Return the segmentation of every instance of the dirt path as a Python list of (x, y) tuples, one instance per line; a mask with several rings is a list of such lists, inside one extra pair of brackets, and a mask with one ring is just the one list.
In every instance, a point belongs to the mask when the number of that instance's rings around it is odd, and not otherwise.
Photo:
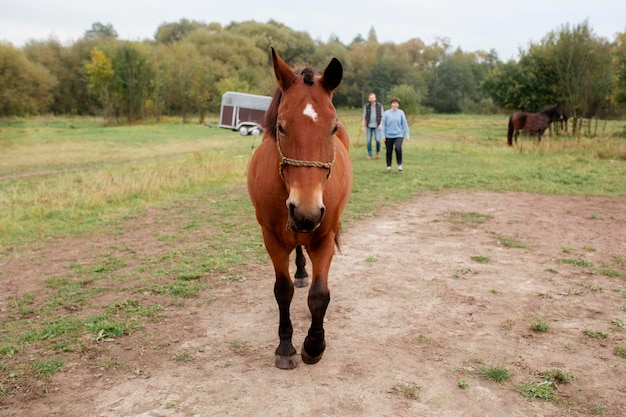
[[(122, 416), (146, 417), (185, 416), (543, 416), (626, 416), (626, 359), (614, 354), (615, 346), (626, 347), (626, 331), (614, 323), (626, 323), (626, 278), (588, 273), (594, 267), (626, 272), (626, 199), (534, 195), (519, 193), (443, 193), (424, 195), (369, 220), (358, 222), (343, 234), (343, 253), (335, 256), (331, 272), (331, 302), (326, 320), (327, 350), (321, 362), (313, 367), (300, 363), (294, 371), (275, 369), (273, 352), (277, 343), (277, 315), (270, 264), (242, 272), (245, 281), (225, 282), (210, 290), (214, 303), (169, 310), (167, 320), (144, 328), (141, 335), (124, 338), (112, 344), (110, 355), (129, 365), (118, 371), (95, 367), (89, 357), (70, 365), (68, 370), (54, 377), (48, 393), (31, 402), (0, 407), (0, 416), (53, 416), (79, 417)], [(577, 380), (557, 387), (562, 403), (526, 400), (514, 387), (520, 383), (541, 381), (540, 372), (556, 368), (575, 374)], [(305, 290), (297, 290), (292, 307), (295, 345), (301, 345), (309, 323)], [(503, 366), (514, 374), (510, 381), (499, 384), (479, 376), (478, 371), (487, 366)], [(545, 334), (529, 330), (530, 323), (540, 317), (551, 326)], [(588, 260), (593, 267), (582, 267), (560, 262), (563, 258)], [(606, 333), (605, 340), (585, 336), (584, 330)], [(508, 238), (527, 247), (514, 249), (503, 243)], [(188, 355), (188, 361), (173, 361), (174, 355)], [(467, 388), (459, 388), (459, 380), (465, 380)]]

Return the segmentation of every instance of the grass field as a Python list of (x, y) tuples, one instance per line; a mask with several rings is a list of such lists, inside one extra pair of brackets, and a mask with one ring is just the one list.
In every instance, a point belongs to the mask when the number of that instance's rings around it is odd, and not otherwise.
[[(104, 127), (98, 118), (48, 118), (0, 121), (0, 277), (8, 260), (17, 258), (54, 239), (78, 237), (87, 233), (118, 234), (127, 220), (140, 218), (153, 209), (167, 213), (159, 239), (168, 249), (166, 255), (138, 262), (131, 248), (111, 248), (95, 255), (93, 265), (73, 264), (67, 272), (45, 278), (45, 292), (23, 294), (4, 310), (0, 345), (0, 399), (26, 378), (44, 379), (64, 368), (54, 352), (83, 352), (90, 341), (110, 340), (135, 331), (146, 320), (157, 320), (164, 305), (182, 305), (209, 284), (207, 276), (220, 273), (221, 279), (238, 279), (230, 272), (235, 266), (266, 260), (258, 227), (245, 189), (246, 164), (261, 138), (243, 137), (235, 132), (173, 121), (155, 125)], [(506, 116), (429, 115), (410, 118), (412, 139), (404, 144), (404, 174), (386, 173), (383, 160), (366, 160), (365, 139), (358, 131), (360, 123), (357, 111), (340, 114), (351, 135), (355, 182), (350, 202), (343, 219), (345, 224), (376, 215), (385, 206), (410, 199), (426, 191), (455, 190), (520, 191), (547, 194), (626, 196), (626, 140), (617, 135), (624, 130), (624, 122), (611, 121), (604, 124), (602, 136), (573, 138), (568, 136), (546, 137), (541, 146), (524, 137), (516, 148), (506, 146)], [(102, 307), (91, 302), (102, 293), (113, 293), (111, 304)], [(171, 232), (168, 224), (183, 224), (182, 232)], [(195, 239), (203, 244), (201, 248), (181, 244)], [(81, 315), (67, 315), (66, 311), (80, 311)]]
[[(243, 205), (248, 205), (241, 190), (249, 157), (260, 138), (244, 137), (227, 130), (209, 128), (195, 124), (165, 123), (154, 125), (103, 127), (100, 120), (85, 118), (40, 119), (4, 121), (0, 126), (0, 244), (11, 246), (43, 241), (53, 236), (77, 233), (100, 227), (110, 221), (153, 205), (166, 204), (177, 199), (216, 193), (226, 187), (233, 187), (240, 192)], [(563, 136), (548, 138), (540, 145), (524, 137), (516, 148), (505, 147), (506, 116), (431, 115), (411, 118), (412, 140), (405, 143), (405, 174), (401, 177), (384, 175), (384, 162), (365, 160), (365, 138), (359, 132), (359, 115), (353, 112), (340, 115), (351, 135), (355, 178), (354, 192), (346, 216), (346, 220), (373, 215), (381, 204), (406, 199), (425, 190), (468, 189), (499, 191), (511, 190), (550, 194), (571, 194), (621, 196), (626, 195), (624, 180), (626, 153), (626, 141), (616, 135), (623, 129), (623, 122), (606, 122), (603, 136), (592, 138), (574, 138)]]

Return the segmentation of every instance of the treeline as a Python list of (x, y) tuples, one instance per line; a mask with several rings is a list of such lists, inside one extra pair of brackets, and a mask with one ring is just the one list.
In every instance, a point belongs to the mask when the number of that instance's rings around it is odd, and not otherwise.
[(626, 32), (620, 34), (612, 41), (596, 36), (586, 22), (573, 26), (566, 25), (546, 35), (540, 42), (522, 51), (517, 61), (502, 62), (495, 52), (453, 50), (445, 38), (427, 45), (417, 37), (401, 44), (379, 43), (372, 27), (366, 39), (359, 35), (347, 46), (333, 36), (326, 42), (312, 39), (308, 33), (295, 31), (275, 20), (264, 23), (249, 21), (224, 25), (185, 20), (159, 25), (153, 40), (135, 41), (120, 40), (113, 26), (96, 23), (81, 38), (69, 45), (63, 45), (57, 40), (32, 40), (20, 49), (6, 43), (0, 43), (0, 116), (48, 114), (65, 115), (102, 115), (111, 123), (132, 122), (144, 119), (158, 119), (165, 115), (182, 115), (184, 121), (196, 116), (202, 122), (208, 113), (219, 111), (221, 96), (226, 90), (271, 95), (275, 87), (269, 55), (270, 46), (274, 46), (283, 58), (291, 65), (309, 64), (322, 69), (335, 56), (344, 64), (344, 80), (333, 100), (338, 107), (359, 107), (366, 102), (368, 93), (373, 90), (385, 102), (392, 96), (399, 96), (406, 112), (474, 113), (517, 110), (536, 111), (558, 102), (574, 117), (593, 117), (619, 114), (626, 105)]

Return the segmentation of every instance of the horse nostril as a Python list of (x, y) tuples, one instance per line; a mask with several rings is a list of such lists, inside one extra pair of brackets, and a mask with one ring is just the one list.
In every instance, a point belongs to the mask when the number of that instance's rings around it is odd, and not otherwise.
[(325, 212), (325, 207), (321, 207), (320, 210), (320, 218), (321, 220), (324, 216)]

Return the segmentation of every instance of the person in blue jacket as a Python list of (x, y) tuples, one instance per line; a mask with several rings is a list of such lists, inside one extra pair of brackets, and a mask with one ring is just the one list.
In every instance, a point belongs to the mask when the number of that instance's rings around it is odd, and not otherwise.
[(384, 112), (382, 120), (381, 137), (386, 146), (386, 156), (387, 172), (391, 171), (393, 151), (395, 150), (397, 163), (399, 172), (403, 172), (402, 161), (402, 144), (404, 139), (409, 140), (410, 137), (408, 123), (404, 111), (399, 109), (400, 101), (398, 97), (391, 98), (391, 109)]

